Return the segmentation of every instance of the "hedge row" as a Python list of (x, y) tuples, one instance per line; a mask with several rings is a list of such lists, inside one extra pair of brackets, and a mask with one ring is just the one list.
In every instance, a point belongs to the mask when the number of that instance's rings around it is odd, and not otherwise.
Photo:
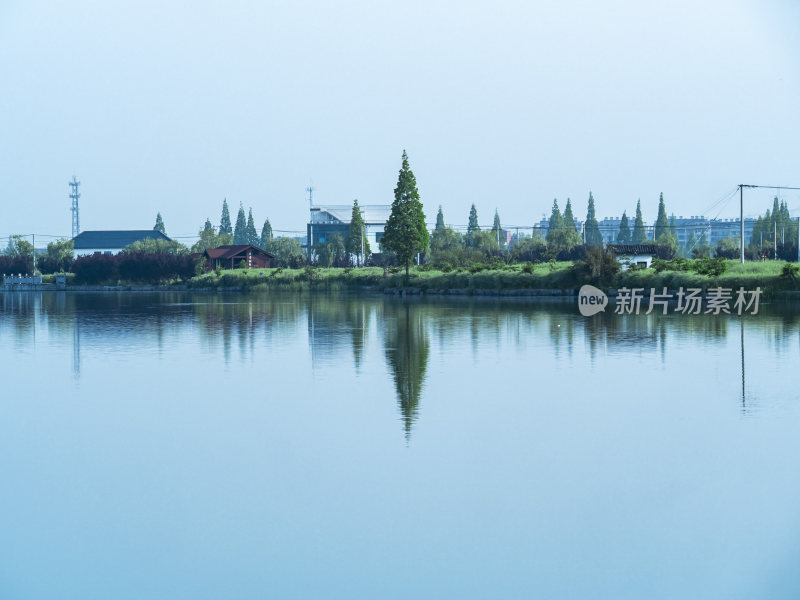
[(188, 279), (196, 274), (197, 259), (187, 255), (179, 255), (163, 253), (122, 253), (117, 255), (91, 255), (78, 258), (73, 265), (76, 283), (91, 284), (108, 284), (123, 281), (135, 283), (158, 283), (178, 279)]

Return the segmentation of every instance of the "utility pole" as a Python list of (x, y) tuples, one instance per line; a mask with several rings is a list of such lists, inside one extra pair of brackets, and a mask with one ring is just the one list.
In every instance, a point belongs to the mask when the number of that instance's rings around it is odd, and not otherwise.
[(363, 209), (360, 211), (362, 220), (361, 239), (361, 260), (364, 261), (364, 252), (365, 248), (364, 247), (365, 229), (364, 214)]
[(740, 184), (739, 186), (740, 190), (740, 263), (744, 265), (744, 229), (743, 206), (743, 191), (744, 185)]

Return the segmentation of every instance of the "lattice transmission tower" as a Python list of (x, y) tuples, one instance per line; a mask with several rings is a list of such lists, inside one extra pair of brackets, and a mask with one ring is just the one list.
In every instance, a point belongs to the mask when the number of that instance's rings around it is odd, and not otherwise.
[(71, 209), (72, 217), (72, 238), (74, 238), (80, 233), (79, 212), (79, 206), (78, 201), (80, 196), (79, 189), (80, 182), (79, 182), (74, 175), (69, 184), (71, 191), (69, 196), (72, 201)]

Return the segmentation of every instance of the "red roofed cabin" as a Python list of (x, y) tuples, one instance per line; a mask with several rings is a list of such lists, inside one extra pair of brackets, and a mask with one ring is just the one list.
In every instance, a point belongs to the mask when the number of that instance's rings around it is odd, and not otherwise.
[(233, 269), (238, 267), (243, 260), (248, 268), (270, 268), (276, 256), (252, 245), (227, 245), (205, 250), (203, 254), (206, 260), (206, 271), (210, 271), (218, 268), (223, 269)]

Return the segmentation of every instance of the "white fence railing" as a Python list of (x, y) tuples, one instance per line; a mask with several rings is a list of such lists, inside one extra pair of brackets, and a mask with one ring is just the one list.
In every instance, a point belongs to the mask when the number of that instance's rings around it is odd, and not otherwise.
[(42, 284), (42, 275), (23, 275), (19, 274), (15, 275), (9, 275), (3, 274), (3, 286), (18, 285), (23, 285)]

